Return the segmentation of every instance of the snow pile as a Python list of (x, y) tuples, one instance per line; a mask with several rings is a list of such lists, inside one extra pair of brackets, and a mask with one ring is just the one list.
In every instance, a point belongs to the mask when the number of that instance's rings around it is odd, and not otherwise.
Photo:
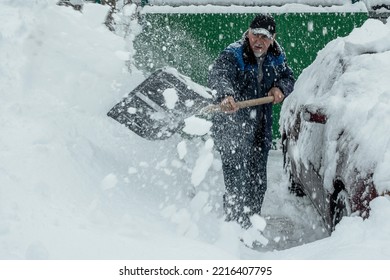
[[(82, 13), (66, 7), (54, 5), (58, 1), (47, 1), (23, 2), (7, 1), (0, 4), (0, 13), (5, 23), (0, 28), (0, 90), (2, 98), (0, 105), (0, 121), (2, 128), (0, 141), (0, 258), (10, 259), (39, 258), (65, 259), (148, 258), (152, 256), (159, 258), (205, 258), (209, 256), (216, 258), (227, 258), (226, 253), (219, 249), (211, 254), (212, 245), (191, 239), (187, 241), (186, 233), (195, 237), (190, 225), (196, 225), (195, 221), (200, 220), (207, 226), (208, 201), (220, 197), (218, 190), (207, 196), (201, 196), (201, 201), (189, 209), (185, 208), (195, 193), (191, 178), (199, 150), (203, 151), (204, 141), (193, 141), (186, 149), (188, 154), (176, 151), (177, 137), (164, 143), (146, 141), (106, 116), (108, 110), (146, 77), (133, 68), (131, 76), (127, 69), (126, 61), (135, 51), (121, 38), (108, 31), (103, 23), (107, 12), (107, 7), (95, 4), (85, 4)], [(177, 209), (172, 212), (173, 222), (180, 229), (177, 236), (175, 226), (162, 223), (164, 210), (172, 205)], [(200, 191), (204, 186), (200, 183), (207, 183), (206, 170), (200, 166), (195, 173), (201, 177), (193, 179)], [(213, 170), (215, 163), (209, 156), (210, 147), (203, 154), (206, 162)], [(191, 247), (204, 249), (198, 252)]]
[(374, 183), (379, 193), (390, 190), (390, 175), (383, 170), (390, 170), (390, 135), (388, 131), (390, 124), (388, 117), (390, 113), (390, 83), (386, 76), (390, 69), (390, 24), (384, 24), (380, 21), (370, 19), (360, 28), (355, 29), (349, 36), (332, 41), (320, 52), (312, 65), (303, 71), (297, 82), (294, 92), (286, 101), (282, 110), (281, 126), (290, 126), (295, 122), (291, 114), (304, 106), (321, 108), (329, 117), (322, 137), (315, 139), (309, 135), (310, 131), (301, 131), (302, 138), (311, 141), (317, 141), (318, 145), (307, 145), (304, 141), (298, 140), (298, 150), (306, 165), (310, 162), (320, 162), (310, 159), (318, 155), (317, 151), (312, 151), (306, 147), (323, 146), (327, 152), (324, 160), (325, 172), (325, 186), (330, 187), (335, 176), (337, 159), (340, 155), (337, 143), (344, 143), (349, 146), (343, 151), (350, 151), (347, 155), (352, 169), (347, 171), (352, 174), (356, 169), (362, 172), (374, 172)]

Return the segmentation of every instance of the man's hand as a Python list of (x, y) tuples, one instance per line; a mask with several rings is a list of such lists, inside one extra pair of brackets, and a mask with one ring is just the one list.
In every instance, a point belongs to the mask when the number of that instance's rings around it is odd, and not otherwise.
[(276, 87), (272, 87), (268, 93), (268, 96), (272, 96), (274, 97), (274, 101), (273, 104), (276, 104), (282, 102), (284, 98), (284, 95), (280, 89)]
[(220, 104), (221, 111), (227, 113), (235, 113), (239, 108), (236, 103), (233, 97), (231, 96), (229, 96), (222, 100), (222, 101)]

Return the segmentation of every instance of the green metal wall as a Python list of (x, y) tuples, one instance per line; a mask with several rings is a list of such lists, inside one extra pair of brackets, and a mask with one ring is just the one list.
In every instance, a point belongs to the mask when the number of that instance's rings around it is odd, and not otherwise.
[[(239, 39), (246, 30), (255, 14), (152, 14), (143, 14), (141, 21), (143, 32), (137, 36), (134, 43), (136, 51), (135, 60), (139, 69), (151, 72), (158, 68), (170, 65), (200, 84), (206, 85), (208, 68), (213, 61), (226, 46)], [(318, 51), (322, 49), (328, 42), (340, 36), (345, 36), (351, 32), (353, 28), (361, 26), (368, 17), (367, 13), (292, 13), (290, 14), (274, 14), (277, 25), (277, 39), (284, 48), (286, 52), (289, 64), (293, 70), (296, 78), (300, 75), (303, 69), (312, 63), (316, 57)], [(281, 105), (276, 105), (274, 109), (274, 139), (279, 138), (278, 119)]]

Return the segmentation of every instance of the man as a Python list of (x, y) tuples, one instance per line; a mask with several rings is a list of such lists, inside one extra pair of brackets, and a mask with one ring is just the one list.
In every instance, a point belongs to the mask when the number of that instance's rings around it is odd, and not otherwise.
[(209, 75), (209, 87), (215, 91), (215, 102), (220, 103), (225, 113), (214, 115), (212, 131), (215, 143), (221, 155), (225, 185), (224, 206), (227, 221), (237, 221), (245, 230), (251, 226), (250, 217), (255, 214), (260, 215), (263, 201), (267, 186), (267, 177), (266, 168), (268, 155), (272, 142), (272, 104), (268, 104), (239, 110), (235, 102), (267, 96), (274, 96), (274, 104), (282, 102), (285, 97), (292, 92), (295, 81), (292, 70), (287, 65), (284, 52), (275, 39), (276, 35), (276, 26), (273, 17), (267, 14), (259, 14), (254, 18), (242, 39), (228, 46), (219, 56), (211, 67)]

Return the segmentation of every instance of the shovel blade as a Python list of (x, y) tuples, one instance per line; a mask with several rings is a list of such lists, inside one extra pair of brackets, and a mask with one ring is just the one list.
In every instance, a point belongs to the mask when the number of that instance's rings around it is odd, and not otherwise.
[(163, 68), (152, 73), (151, 75), (110, 110), (107, 115), (125, 126), (143, 138), (150, 140), (163, 140), (169, 138), (176, 132), (183, 128), (185, 119), (199, 112), (200, 109), (209, 104), (212, 97), (210, 90), (202, 86), (195, 83), (189, 78), (180, 74), (174, 68)]

